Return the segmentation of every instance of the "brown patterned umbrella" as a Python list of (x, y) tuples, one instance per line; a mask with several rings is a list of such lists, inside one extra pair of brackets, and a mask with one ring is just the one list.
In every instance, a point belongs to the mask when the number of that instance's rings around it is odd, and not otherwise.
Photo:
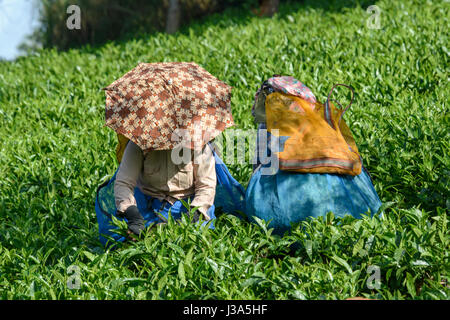
[(136, 143), (143, 150), (166, 150), (175, 148), (183, 136), (187, 145), (191, 148), (203, 145), (214, 138), (227, 128), (234, 125), (230, 107), (231, 93), (231, 87), (213, 76), (204, 69), (193, 62), (169, 62), (167, 63), (142, 63), (105, 88), (106, 94), (106, 110), (105, 117), (107, 126)]

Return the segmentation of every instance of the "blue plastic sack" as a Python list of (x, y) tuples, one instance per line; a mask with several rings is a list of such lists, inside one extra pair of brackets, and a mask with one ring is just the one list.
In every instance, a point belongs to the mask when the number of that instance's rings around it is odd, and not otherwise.
[(309, 217), (325, 216), (329, 211), (338, 217), (342, 217), (347, 214), (357, 218), (370, 210), (371, 214), (376, 213), (381, 206), (381, 202), (365, 169), (357, 176), (330, 174), (308, 173), (298, 173), (279, 170), (274, 175), (264, 175), (260, 173), (264, 166), (260, 166), (253, 174), (246, 191), (246, 213), (252, 221), (255, 216), (266, 221), (271, 220), (269, 227), (274, 229), (274, 233), (281, 234), (290, 229), (292, 223), (297, 223)]
[[(289, 92), (291, 79), (301, 84), (299, 96), (304, 95), (315, 98), (310, 89), (297, 80), (288, 77), (288, 81), (283, 83), (286, 78), (279, 82), (282, 86), (274, 87), (267, 81), (263, 82), (260, 89), (256, 92), (252, 113), (258, 123), (258, 133), (256, 143), (254, 172), (247, 187), (246, 193), (245, 212), (252, 221), (256, 217), (270, 222), (269, 227), (274, 229), (274, 233), (282, 234), (290, 229), (292, 223), (297, 223), (310, 217), (315, 218), (326, 215), (331, 212), (338, 217), (342, 217), (347, 214), (357, 218), (369, 211), (372, 215), (377, 213), (382, 204), (374, 188), (368, 173), (364, 167), (358, 176), (320, 173), (302, 173), (279, 170), (276, 153), (283, 150), (284, 144), (288, 136), (275, 136), (267, 132), (265, 109), (265, 102), (266, 96), (276, 91), (281, 92)], [(271, 153), (272, 143), (275, 147)]]
[[(212, 149), (216, 164), (215, 165), (217, 181), (216, 192), (214, 204), (208, 211), (208, 215), (211, 217), (212, 221), (208, 226), (214, 230), (214, 222), (215, 216), (214, 212), (216, 207), (221, 207), (224, 212), (231, 213), (238, 211), (243, 211), (245, 192), (243, 188), (232, 176), (223, 162), (214, 150), (210, 144), (207, 145)], [(95, 207), (99, 231), (99, 240), (104, 246), (108, 246), (108, 238), (112, 238), (113, 241), (123, 242), (126, 238), (114, 232), (117, 227), (112, 224), (112, 215), (119, 220), (122, 220), (116, 216), (117, 210), (115, 205), (114, 188), (114, 182), (118, 169), (111, 179), (98, 187), (96, 196)], [(175, 220), (180, 219), (182, 214), (187, 212), (187, 208), (183, 205), (181, 201), (177, 201), (172, 205), (166, 202), (162, 203), (157, 199), (144, 194), (136, 186), (134, 193), (137, 205), (146, 222), (146, 227), (153, 223), (162, 222), (161, 215), (168, 220), (169, 209), (172, 216)], [(209, 221), (204, 221), (202, 225), (206, 225)], [(188, 201), (188, 198), (183, 200)]]
[(215, 165), (217, 181), (215, 200), (214, 202), (216, 207), (220, 207), (223, 212), (233, 214), (244, 211), (245, 203), (245, 190), (242, 186), (230, 173), (227, 167), (217, 153), (213, 150), (214, 155), (216, 164)]

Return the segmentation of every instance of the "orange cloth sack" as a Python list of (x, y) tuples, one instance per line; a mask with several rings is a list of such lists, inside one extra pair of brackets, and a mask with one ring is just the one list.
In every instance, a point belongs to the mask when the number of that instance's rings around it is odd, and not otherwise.
[(280, 144), (278, 153), (279, 165), (280, 170), (308, 173), (328, 173), (347, 174), (355, 176), (360, 174), (362, 165), (356, 144), (348, 127), (342, 118), (343, 113), (347, 110), (351, 103), (344, 109), (337, 109), (330, 101), (330, 95), (337, 84), (331, 90), (326, 103), (322, 104), (309, 102), (299, 97), (279, 92), (274, 92), (268, 95), (265, 102), (267, 130), (273, 135), (278, 137)]
[(121, 134), (117, 133), (118, 145), (117, 143), (116, 152), (116, 157), (118, 161), (119, 165), (120, 164), (125, 150), (127, 144), (129, 140), (128, 138)]

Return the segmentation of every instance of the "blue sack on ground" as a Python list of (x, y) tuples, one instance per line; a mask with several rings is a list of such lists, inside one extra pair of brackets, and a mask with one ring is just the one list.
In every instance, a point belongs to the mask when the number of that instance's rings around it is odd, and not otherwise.
[(289, 172), (280, 170), (272, 175), (261, 174), (262, 165), (253, 174), (246, 191), (246, 213), (250, 219), (257, 217), (266, 221), (271, 220), (268, 228), (274, 228), (274, 233), (281, 234), (290, 229), (292, 223), (297, 223), (309, 217), (325, 216), (329, 211), (338, 217), (342, 217), (347, 214), (351, 215), (356, 218), (369, 211), (373, 214), (377, 212), (382, 204), (365, 169), (357, 176), (329, 174), (305, 173), (307, 174)]
[[(296, 224), (310, 217), (315, 218), (326, 215), (331, 212), (338, 217), (349, 215), (358, 218), (369, 211), (372, 215), (377, 213), (382, 204), (374, 188), (369, 174), (362, 164), (361, 157), (361, 173), (356, 175), (332, 173), (331, 171), (325, 173), (311, 172), (297, 172), (279, 169), (278, 157), (277, 153), (283, 150), (286, 140), (290, 136), (272, 135), (267, 129), (266, 116), (266, 97), (271, 95), (275, 92), (283, 92), (298, 96), (314, 104), (316, 100), (310, 89), (294, 78), (275, 76), (264, 82), (256, 93), (252, 113), (258, 125), (258, 131), (256, 143), (254, 171), (246, 190), (245, 212), (251, 221), (256, 217), (270, 222), (269, 228), (274, 228), (274, 233), (282, 234), (290, 229), (292, 224)], [(277, 120), (280, 126), (284, 125), (284, 120), (281, 116)], [(342, 115), (352, 102), (351, 100), (349, 105), (340, 111)], [(327, 104), (330, 100), (332, 89), (328, 95)], [(301, 149), (308, 146), (297, 144)], [(276, 81), (276, 87), (269, 81)], [(272, 144), (278, 147), (272, 150)]]

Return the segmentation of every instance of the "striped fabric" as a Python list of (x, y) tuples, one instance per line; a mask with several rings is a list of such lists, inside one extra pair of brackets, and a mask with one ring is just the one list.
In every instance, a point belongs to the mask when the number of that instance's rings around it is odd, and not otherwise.
[(353, 170), (354, 165), (353, 161), (343, 159), (329, 158), (322, 158), (318, 159), (299, 160), (293, 159), (280, 159), (279, 161), (280, 169), (283, 170), (308, 169), (313, 168), (326, 167), (330, 167), (341, 168), (345, 170)]

